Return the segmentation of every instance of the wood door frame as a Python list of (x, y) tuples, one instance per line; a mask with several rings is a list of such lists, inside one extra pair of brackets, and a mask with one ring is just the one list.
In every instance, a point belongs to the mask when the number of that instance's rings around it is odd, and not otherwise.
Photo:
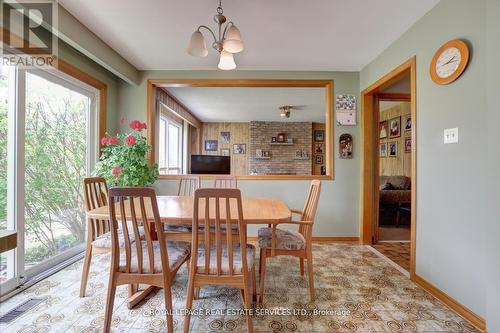
[(416, 152), (417, 144), (416, 130), (417, 126), (416, 107), (416, 57), (413, 57), (408, 60), (381, 78), (361, 92), (361, 113), (362, 117), (361, 124), (361, 140), (363, 143), (361, 147), (362, 151), (361, 155), (360, 218), (360, 242), (363, 244), (371, 245), (373, 241), (372, 237), (373, 233), (374, 221), (378, 212), (376, 198), (378, 199), (377, 174), (379, 166), (376, 165), (378, 152), (378, 113), (378, 102), (376, 107), (374, 106), (375, 98), (383, 90), (399, 80), (409, 73), (410, 77), (411, 93), (410, 92), (411, 104), (412, 130), (411, 135), (412, 142), (411, 161), (411, 180), (412, 184), (411, 189), (411, 227), (410, 280), (415, 280), (416, 236), (416, 165), (417, 156)]
[[(375, 124), (380, 124), (380, 101), (390, 101), (411, 102), (411, 94), (401, 93), (378, 93), (374, 95), (374, 112)], [(375, 190), (374, 209), (374, 220), (373, 239), (372, 243), (377, 245), (379, 237), (379, 206), (380, 192)], [(380, 175), (380, 158), (379, 154), (375, 154), (375, 175)], [(378, 152), (380, 145), (380, 140), (379, 135), (375, 135), (375, 146)], [(374, 182), (374, 189), (380, 188), (379, 177), (375, 177)]]

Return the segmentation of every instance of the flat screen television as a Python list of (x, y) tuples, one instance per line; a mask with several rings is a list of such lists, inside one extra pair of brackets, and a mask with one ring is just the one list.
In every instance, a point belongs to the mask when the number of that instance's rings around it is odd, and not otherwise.
[(230, 164), (230, 156), (201, 155), (191, 155), (191, 167), (190, 174), (230, 174), (231, 169)]

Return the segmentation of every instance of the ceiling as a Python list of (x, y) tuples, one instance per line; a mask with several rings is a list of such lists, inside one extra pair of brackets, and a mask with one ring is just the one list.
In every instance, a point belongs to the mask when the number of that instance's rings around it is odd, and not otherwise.
[[(278, 70), (333, 70), (358, 71), (376, 57), (419, 19), (437, 4), (439, 0), (318, 0), (313, 1), (295, 0), (227, 0), (222, 3), (225, 15), (239, 27), (245, 44), (245, 50), (235, 56), (239, 69)], [(201, 24), (215, 28), (213, 18), (218, 0), (150, 0), (146, 1), (126, 0), (59, 0), (60, 4), (98, 36), (139, 70), (182, 69), (216, 69), (219, 57), (211, 48), (206, 58), (193, 58), (185, 52), (191, 34)], [(206, 34), (207, 46), (211, 45), (210, 36)]]
[[(261, 121), (320, 122), (325, 123), (326, 96), (324, 88), (268, 88), (252, 87), (248, 88), (240, 87), (177, 87), (173, 88), (164, 88), (184, 105), (203, 122), (238, 122)], [(281, 118), (279, 107), (283, 105), (296, 105), (302, 107), (298, 110), (292, 110), (290, 118)]]

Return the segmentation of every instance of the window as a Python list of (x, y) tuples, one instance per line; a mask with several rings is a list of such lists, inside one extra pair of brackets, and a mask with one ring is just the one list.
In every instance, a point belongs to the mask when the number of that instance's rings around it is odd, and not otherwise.
[(19, 242), (17, 250), (2, 254), (0, 269), (0, 281), (3, 293), (7, 292), (31, 277), (43, 272), (84, 250), (86, 228), (83, 192), (83, 178), (89, 175), (97, 157), (98, 113), (97, 107), (98, 91), (73, 78), (56, 71), (23, 70), (2, 65), (0, 84), (0, 202), (2, 206), (0, 212), (0, 229), (17, 229)]
[(182, 123), (176, 121), (162, 114), (160, 117), (159, 132), (159, 168), (161, 174), (181, 174), (183, 169), (183, 127)]

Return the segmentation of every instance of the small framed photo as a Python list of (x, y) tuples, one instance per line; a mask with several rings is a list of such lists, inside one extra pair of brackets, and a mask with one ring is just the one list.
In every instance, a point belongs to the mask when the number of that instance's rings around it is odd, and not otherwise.
[(234, 144), (233, 147), (233, 154), (246, 154), (246, 144)]
[(324, 153), (324, 144), (322, 143), (316, 143), (315, 146), (315, 153), (321, 154)]
[(412, 126), (412, 122), (411, 115), (409, 114), (405, 116), (405, 130), (411, 130)]
[(262, 156), (268, 158), (266, 157), (270, 157), (270, 151), (269, 151), (265, 150), (267, 151), (262, 151)]
[(277, 137), (272, 137), (271, 140), (272, 143), (276, 143), (277, 141)]
[(387, 144), (389, 145), (388, 152), (388, 156), (391, 157), (397, 157), (398, 155), (398, 142), (391, 142)]
[(387, 138), (388, 134), (388, 123), (386, 119), (385, 121), (381, 121), (379, 124), (379, 138), (382, 139)]
[(323, 155), (316, 155), (315, 158), (315, 163), (318, 164), (323, 164)]
[(379, 150), (379, 156), (382, 157), (387, 157), (387, 143), (380, 143)]
[(220, 132), (220, 140), (221, 144), (229, 144), (230, 142), (230, 136), (231, 138), (230, 132), (226, 131), (222, 131), (224, 132)]
[(216, 140), (205, 140), (204, 147), (206, 152), (207, 151), (217, 151), (218, 149), (218, 141)]
[(286, 141), (286, 137), (285, 133), (279, 133), (277, 137), (277, 142), (278, 142), (282, 143)]
[(401, 116), (399, 116), (389, 120), (389, 138), (396, 138), (401, 136)]
[(404, 148), (405, 153), (411, 153), (412, 146), (412, 142), (411, 138), (405, 138), (405, 150)]
[(315, 130), (314, 133), (314, 141), (319, 142), (324, 142), (324, 130)]
[(228, 148), (221, 148), (220, 151), (221, 156), (230, 156), (230, 149)]

